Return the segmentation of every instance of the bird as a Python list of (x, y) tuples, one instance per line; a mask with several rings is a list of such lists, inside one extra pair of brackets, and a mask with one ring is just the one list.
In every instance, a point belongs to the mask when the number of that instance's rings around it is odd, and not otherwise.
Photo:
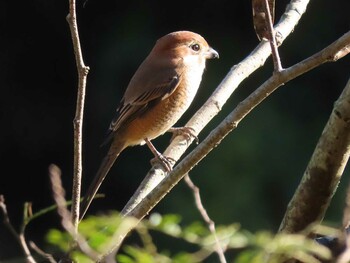
[(207, 59), (219, 58), (218, 52), (212, 48), (200, 34), (189, 31), (176, 31), (165, 35), (158, 39), (149, 54), (140, 65), (132, 77), (118, 106), (115, 115), (110, 124), (104, 144), (110, 143), (109, 149), (100, 166), (82, 201), (80, 219), (83, 218), (103, 181), (117, 158), (124, 149), (131, 146), (147, 144), (155, 157), (152, 161), (160, 161), (167, 171), (171, 170), (170, 159), (164, 156), (156, 150), (151, 141), (168, 131), (178, 134), (182, 133), (186, 136), (191, 136), (194, 132), (188, 127), (172, 127), (190, 106), (200, 85)]

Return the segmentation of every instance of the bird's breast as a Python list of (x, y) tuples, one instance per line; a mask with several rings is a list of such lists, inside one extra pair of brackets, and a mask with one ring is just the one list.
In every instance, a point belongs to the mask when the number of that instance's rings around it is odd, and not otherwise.
[(151, 140), (164, 133), (176, 123), (188, 108), (196, 95), (201, 79), (201, 74), (193, 74), (188, 76), (184, 76), (178, 86), (173, 93), (162, 100), (131, 122), (127, 129), (129, 140), (128, 144), (131, 145), (144, 144), (144, 139), (147, 138)]

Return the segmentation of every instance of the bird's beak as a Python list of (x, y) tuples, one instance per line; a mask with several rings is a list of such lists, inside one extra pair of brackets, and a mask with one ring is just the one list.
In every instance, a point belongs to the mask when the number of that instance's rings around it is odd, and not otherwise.
[(219, 53), (215, 50), (213, 48), (209, 47), (207, 51), (206, 50), (205, 55), (206, 59), (210, 59), (219, 58)]

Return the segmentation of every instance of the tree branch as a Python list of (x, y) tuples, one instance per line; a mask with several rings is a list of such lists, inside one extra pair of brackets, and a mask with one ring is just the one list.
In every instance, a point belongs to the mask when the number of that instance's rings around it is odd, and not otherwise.
[(65, 191), (62, 186), (61, 177), (61, 170), (57, 166), (52, 164), (49, 168), (49, 171), (52, 188), (53, 193), (53, 197), (57, 206), (57, 211), (61, 218), (61, 223), (63, 227), (75, 240), (76, 244), (80, 249), (82, 251), (89, 257), (96, 262), (98, 262), (99, 255), (92, 249), (84, 238), (76, 231), (75, 226), (71, 221), (71, 216), (70, 212), (66, 209)]
[(192, 190), (197, 208), (205, 222), (207, 223), (208, 227), (214, 238), (215, 242), (215, 250), (218, 255), (220, 263), (225, 263), (227, 262), (225, 257), (223, 248), (222, 248), (216, 232), (215, 222), (210, 218), (207, 212), (202, 203), (199, 188), (195, 185), (191, 179), (188, 174), (186, 175), (185, 175), (184, 179), (189, 188)]
[(276, 36), (275, 31), (273, 27), (273, 21), (271, 12), (274, 12), (274, 10), (270, 10), (269, 4), (268, 0), (265, 0), (266, 24), (267, 24), (269, 39), (268, 39), (270, 43), (272, 54), (273, 61), (274, 65), (274, 70), (278, 72), (282, 70), (282, 67), (280, 59), (276, 41)]
[(83, 59), (80, 43), (79, 35), (78, 30), (76, 12), (76, 5), (75, 0), (69, 0), (69, 14), (67, 15), (67, 19), (70, 29), (73, 45), (75, 57), (78, 73), (78, 84), (77, 103), (75, 117), (73, 122), (74, 130), (74, 165), (73, 178), (72, 201), (71, 213), (72, 215), (72, 220), (76, 235), (78, 232), (79, 215), (80, 207), (81, 183), (82, 173), (82, 135), (83, 117), (85, 98), (85, 93), (87, 76), (89, 71), (89, 67), (85, 66)]
[(8, 229), (17, 241), (20, 246), (25, 257), (25, 262), (30, 263), (36, 263), (36, 262), (32, 256), (28, 247), (24, 236), (24, 232), (17, 233), (17, 232), (11, 223), (7, 210), (7, 208), (5, 203), (5, 199), (3, 195), (0, 195), (0, 211), (2, 212), (3, 216), (3, 222), (4, 224)]
[[(319, 223), (323, 218), (331, 200), (336, 190), (350, 154), (350, 79), (339, 98), (336, 102), (330, 117), (324, 129), (300, 183), (292, 199), (289, 204), (286, 212), (279, 230), (288, 233), (294, 233), (302, 230), (312, 223)], [(346, 42), (350, 43), (350, 39)]]
[(57, 262), (53, 257), (52, 255), (45, 252), (36, 245), (33, 241), (29, 241), (29, 244), (32, 249), (46, 260), (47, 262), (52, 263), (57, 263)]

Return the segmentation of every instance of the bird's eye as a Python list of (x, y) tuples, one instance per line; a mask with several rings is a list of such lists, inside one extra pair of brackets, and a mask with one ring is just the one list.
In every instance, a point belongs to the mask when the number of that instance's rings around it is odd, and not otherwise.
[(196, 52), (200, 50), (200, 45), (198, 44), (193, 44), (190, 46), (192, 50), (196, 51)]

